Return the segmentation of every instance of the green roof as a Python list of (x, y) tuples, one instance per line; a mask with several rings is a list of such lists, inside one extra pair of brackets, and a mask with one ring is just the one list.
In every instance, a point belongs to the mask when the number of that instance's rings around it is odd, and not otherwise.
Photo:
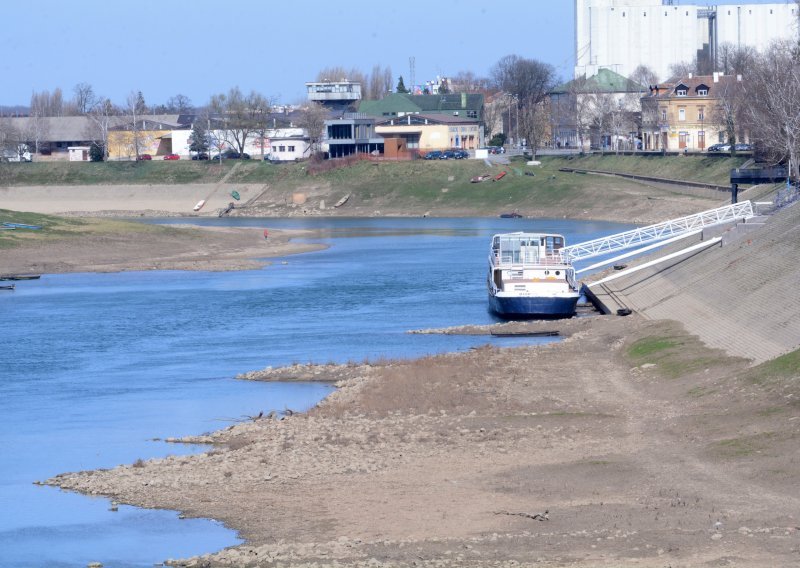
[(451, 114), (456, 111), (464, 111), (471, 110), (475, 111), (479, 117), (482, 113), (483, 101), (483, 94), (466, 94), (458, 93), (442, 95), (413, 95), (401, 93), (393, 93), (380, 100), (362, 100), (358, 108), (358, 112), (376, 116), (394, 116), (400, 113), (444, 113)]
[(588, 78), (584, 76), (580, 77), (556, 87), (551, 91), (554, 93), (566, 93), (575, 88), (578, 92), (593, 93), (610, 93), (633, 92), (643, 92), (648, 90), (647, 87), (641, 85), (609, 69), (601, 68), (596, 74)]

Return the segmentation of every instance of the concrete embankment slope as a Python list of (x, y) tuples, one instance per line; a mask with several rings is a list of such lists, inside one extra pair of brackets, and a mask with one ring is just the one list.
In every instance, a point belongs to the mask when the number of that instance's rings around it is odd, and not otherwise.
[[(722, 233), (722, 243), (593, 287), (594, 291), (612, 306), (628, 307), (651, 319), (669, 319), (681, 321), (689, 332), (696, 334), (709, 346), (721, 348), (730, 354), (752, 359), (756, 364), (800, 347), (800, 203), (767, 217), (764, 226), (730, 228)], [(639, 262), (663, 256), (670, 252), (696, 244), (699, 240), (687, 239), (667, 250), (656, 252)]]

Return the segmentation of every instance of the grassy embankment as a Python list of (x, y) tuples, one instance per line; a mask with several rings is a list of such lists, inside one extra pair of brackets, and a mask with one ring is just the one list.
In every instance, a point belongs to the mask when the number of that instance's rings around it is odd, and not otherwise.
[[(267, 189), (263, 202), (286, 203), (294, 191), (305, 191), (312, 197), (326, 200), (329, 206), (345, 194), (351, 194), (351, 206), (359, 206), (364, 211), (374, 210), (416, 213), (439, 210), (454, 214), (490, 214), (517, 209), (526, 214), (563, 216), (564, 212), (593, 211), (599, 208), (628, 207), (633, 196), (646, 194), (648, 199), (676, 196), (701, 196), (712, 199), (721, 197), (679, 187), (652, 188), (631, 180), (605, 176), (591, 176), (557, 171), (562, 167), (568, 167), (650, 175), (727, 185), (729, 170), (742, 164), (747, 158), (694, 156), (682, 157), (605, 155), (567, 158), (544, 157), (541, 166), (527, 166), (524, 159), (516, 159), (508, 166), (496, 165), (491, 167), (481, 160), (390, 162), (359, 162), (352, 166), (308, 176), (305, 163), (275, 165), (257, 160), (241, 162), (227, 183), (260, 185)], [(216, 183), (224, 177), (237, 162), (214, 163), (185, 161), (165, 162), (157, 160), (150, 162), (72, 163), (64, 162), (39, 162), (5, 165), (2, 184), (10, 186), (56, 185), (94, 185)], [(482, 174), (494, 175), (505, 170), (508, 174), (498, 182), (469, 183), (472, 177)]]
[[(726, 460), (738, 460), (760, 455), (759, 459), (768, 461), (790, 454), (796, 449), (797, 430), (786, 418), (795, 414), (800, 406), (800, 388), (796, 379), (800, 374), (800, 350), (796, 350), (751, 368), (743, 360), (729, 357), (702, 344), (696, 336), (692, 336), (676, 326), (668, 332), (645, 336), (628, 344), (625, 355), (627, 362), (641, 368), (651, 367), (658, 380), (666, 380), (674, 390), (674, 396), (685, 398), (688, 406), (694, 408), (683, 420), (695, 422), (706, 438), (705, 452)], [(766, 468), (769, 474), (775, 474), (783, 482), (798, 478), (798, 473)], [(726, 410), (719, 415), (722, 406)]]

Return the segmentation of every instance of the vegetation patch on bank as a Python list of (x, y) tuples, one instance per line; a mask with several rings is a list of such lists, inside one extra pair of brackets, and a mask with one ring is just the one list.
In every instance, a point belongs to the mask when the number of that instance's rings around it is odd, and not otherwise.
[(112, 219), (70, 218), (27, 212), (22, 212), (0, 209), (0, 224), (6, 222), (40, 226), (40, 230), (21, 229), (0, 231), (0, 248), (14, 247), (26, 243), (37, 242), (90, 235), (153, 232), (168, 235), (173, 234), (180, 229), (172, 227), (153, 225), (135, 222)]
[(666, 156), (647, 154), (638, 155), (592, 154), (591, 155), (547, 158), (542, 159), (557, 168), (565, 167), (658, 177), (669, 179), (725, 185), (730, 184), (730, 170), (740, 167), (749, 160), (750, 156), (719, 156), (704, 154), (691, 154), (684, 156)]

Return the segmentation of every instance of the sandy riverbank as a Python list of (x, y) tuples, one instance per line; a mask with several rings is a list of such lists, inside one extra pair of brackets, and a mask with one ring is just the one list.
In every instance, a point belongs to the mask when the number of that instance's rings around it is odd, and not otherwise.
[(140, 227), (127, 223), (119, 226), (119, 231), (108, 230), (107, 224), (102, 232), (93, 232), (89, 223), (84, 234), (79, 232), (63, 238), (32, 239), (18, 246), (0, 248), (0, 266), (3, 273), (109, 272), (139, 270), (240, 270), (260, 268), (269, 263), (267, 259), (323, 249), (325, 245), (291, 242), (292, 237), (313, 236), (313, 232), (269, 230), (269, 238), (265, 240), (262, 228), (216, 228), (144, 226)]
[(787, 384), (766, 386), (753, 381), (746, 362), (709, 349), (671, 322), (648, 322), (635, 318), (602, 317), (529, 324), (527, 329), (557, 328), (567, 339), (557, 344), (510, 349), (486, 348), (412, 361), (313, 369), (306, 366), (265, 371), (260, 378), (284, 380), (294, 374), (339, 380), (340, 389), (308, 414), (261, 418), (186, 442), (211, 442), (217, 448), (203, 455), (168, 458), (108, 470), (60, 475), (48, 483), (145, 507), (163, 507), (224, 521), (248, 540), (245, 545), (176, 564), (195, 566), (510, 566), (514, 565), (577, 566), (790, 566), (800, 551), (800, 528), (796, 442), (800, 432), (798, 409), (785, 397)]

